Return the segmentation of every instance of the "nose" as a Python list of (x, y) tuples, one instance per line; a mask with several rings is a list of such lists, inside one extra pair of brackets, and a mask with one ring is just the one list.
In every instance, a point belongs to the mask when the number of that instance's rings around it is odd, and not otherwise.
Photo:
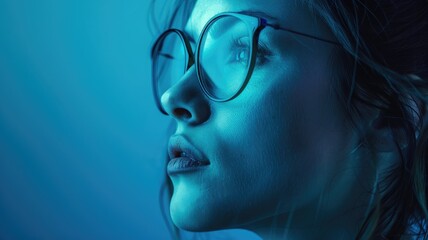
[(176, 84), (171, 87), (162, 95), (161, 100), (162, 107), (163, 107), (167, 114), (174, 118), (177, 122), (181, 122), (190, 125), (197, 125), (203, 123), (209, 119), (211, 112), (209, 101), (200, 88), (196, 74), (195, 68), (193, 65), (180, 80)]

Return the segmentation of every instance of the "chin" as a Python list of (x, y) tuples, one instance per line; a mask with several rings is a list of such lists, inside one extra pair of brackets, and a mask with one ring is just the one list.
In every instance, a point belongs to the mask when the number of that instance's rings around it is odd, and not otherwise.
[(205, 204), (203, 206), (199, 203), (177, 203), (173, 198), (171, 202), (170, 213), (173, 223), (179, 228), (187, 231), (198, 232), (212, 231), (230, 228), (234, 227), (230, 223), (230, 219), (232, 219), (229, 214), (226, 213), (231, 211), (225, 211), (224, 208), (218, 207), (209, 206)]
[(198, 232), (212, 231), (227, 228), (222, 221), (218, 217), (214, 217), (207, 214), (200, 213), (196, 213), (192, 210), (187, 211), (183, 209), (176, 211), (172, 207), (171, 212), (171, 217), (174, 224), (179, 228), (187, 231)]

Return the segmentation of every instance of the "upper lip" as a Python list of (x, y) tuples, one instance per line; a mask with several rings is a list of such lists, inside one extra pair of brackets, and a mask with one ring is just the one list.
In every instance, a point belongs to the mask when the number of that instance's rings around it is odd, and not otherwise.
[(168, 152), (170, 160), (174, 158), (180, 157), (184, 154), (189, 158), (194, 161), (209, 162), (200, 151), (189, 142), (184, 136), (180, 135), (174, 135), (170, 137), (168, 147)]

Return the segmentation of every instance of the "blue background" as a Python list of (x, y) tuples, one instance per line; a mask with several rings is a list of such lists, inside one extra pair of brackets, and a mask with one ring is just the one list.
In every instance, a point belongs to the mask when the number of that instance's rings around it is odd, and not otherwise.
[[(149, 32), (147, 21), (148, 1), (140, 0), (61, 0), (41, 0), (37, 1), (11, 0), (0, 0), (0, 239), (168, 239), (167, 231), (159, 210), (158, 194), (163, 174), (162, 150), (165, 145), (168, 120), (156, 110), (151, 94), (149, 53), (153, 38)], [(210, 234), (213, 239), (250, 239), (254, 235), (241, 231), (222, 231)]]

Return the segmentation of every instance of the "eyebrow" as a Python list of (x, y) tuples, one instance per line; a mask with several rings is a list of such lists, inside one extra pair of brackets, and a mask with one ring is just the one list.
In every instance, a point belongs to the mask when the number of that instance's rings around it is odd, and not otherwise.
[[(250, 10), (244, 10), (236, 12), (237, 13), (263, 18), (270, 21), (274, 24), (277, 24), (278, 20), (278, 19), (266, 13), (266, 12), (249, 9)], [(196, 44), (196, 40), (193, 36), (193, 35), (186, 31), (185, 31), (187, 35), (188, 39), (191, 43)]]
[(239, 13), (254, 16), (264, 18), (271, 21), (276, 22), (274, 23), (278, 22), (278, 19), (272, 16), (267, 13), (262, 11), (253, 10), (249, 9), (251, 10), (243, 10), (236, 13)]

